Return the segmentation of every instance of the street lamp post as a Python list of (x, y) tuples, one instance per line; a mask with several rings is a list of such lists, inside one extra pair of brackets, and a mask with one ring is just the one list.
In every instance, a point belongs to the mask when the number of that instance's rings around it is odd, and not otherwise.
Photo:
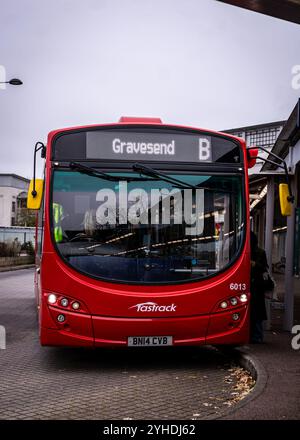
[(0, 84), (5, 84), (18, 85), (22, 85), (23, 83), (20, 79), (16, 78), (14, 78), (8, 81), (4, 81), (0, 82)]

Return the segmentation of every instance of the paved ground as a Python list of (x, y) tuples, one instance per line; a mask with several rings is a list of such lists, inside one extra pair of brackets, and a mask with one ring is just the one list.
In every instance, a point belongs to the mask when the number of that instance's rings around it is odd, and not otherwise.
[(224, 417), (225, 419), (244, 420), (300, 420), (300, 345), (298, 350), (293, 350), (291, 346), (292, 335), (287, 332), (281, 333), (273, 331), (265, 332), (265, 342), (262, 344), (254, 344), (244, 347), (243, 351), (257, 358), (264, 367), (267, 378), (267, 382), (262, 393), (242, 407)]
[(0, 324), (6, 326), (7, 336), (7, 349), (0, 351), (1, 384), (0, 389), (0, 419), (174, 419), (199, 419), (217, 416), (229, 406), (236, 380), (229, 370), (230, 366), (227, 358), (216, 350), (208, 348), (197, 348), (162, 350), (141, 349), (131, 350), (96, 350), (49, 348), (40, 347), (37, 336), (37, 326), (33, 293), (33, 270), (28, 270), (0, 273)]
[[(263, 344), (255, 345), (251, 345), (244, 347), (243, 351), (255, 357), (260, 361), (264, 368), (267, 376), (267, 383), (262, 393), (255, 399), (233, 413), (227, 415), (225, 418), (238, 420), (243, 419), (257, 420), (258, 419), (285, 420), (289, 419), (300, 420), (300, 338), (299, 341), (299, 350), (292, 349), (291, 342), (293, 335), (287, 332), (282, 332), (283, 324), (283, 310), (275, 308), (271, 310), (271, 331), (265, 332), (265, 340)], [(300, 325), (300, 279), (294, 279), (294, 286), (295, 299), (294, 303), (294, 324)], [(284, 301), (284, 276), (276, 273), (274, 275), (277, 285), (276, 289), (279, 301)]]
[[(300, 324), (300, 278), (294, 278), (294, 324)], [(284, 282), (284, 275), (282, 274), (274, 273), (273, 275), (275, 279), (276, 283), (276, 291), (279, 301), (284, 302), (284, 293), (285, 289)], [(281, 330), (283, 327), (283, 312), (279, 309), (272, 309), (272, 330)]]

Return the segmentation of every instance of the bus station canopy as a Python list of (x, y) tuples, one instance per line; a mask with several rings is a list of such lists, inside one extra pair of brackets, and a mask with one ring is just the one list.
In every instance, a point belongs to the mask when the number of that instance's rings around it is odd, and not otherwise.
[(232, 5), (240, 7), (274, 17), (288, 21), (300, 24), (300, 0), (218, 0)]

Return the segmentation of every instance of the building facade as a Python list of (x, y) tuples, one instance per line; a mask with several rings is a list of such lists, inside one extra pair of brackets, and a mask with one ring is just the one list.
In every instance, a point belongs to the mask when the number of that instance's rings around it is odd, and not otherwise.
[[(298, 282), (298, 292), (296, 289), (296, 277), (299, 277), (300, 269), (300, 99), (299, 99), (276, 141), (271, 152), (285, 160), (288, 168), (289, 176), (289, 182), (294, 200), (291, 206), (291, 215), (286, 218), (285, 264), (285, 272), (284, 319), (284, 329), (290, 331), (294, 323), (294, 313), (295, 295), (300, 295)], [(268, 184), (266, 218), (266, 234), (270, 236), (270, 229), (269, 225), (273, 224), (274, 212), (274, 195), (276, 195), (276, 187), (280, 174), (280, 168), (273, 164), (265, 163), (261, 171), (268, 176)], [(267, 240), (266, 245), (270, 250), (270, 244)]]
[(24, 177), (13, 174), (0, 174), (0, 226), (10, 227), (18, 224), (18, 218), (26, 209), (27, 193), (29, 186), (30, 181)]

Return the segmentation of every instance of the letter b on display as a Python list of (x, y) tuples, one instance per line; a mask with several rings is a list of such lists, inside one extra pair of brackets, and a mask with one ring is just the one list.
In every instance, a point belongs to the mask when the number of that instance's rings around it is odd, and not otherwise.
[(199, 160), (202, 161), (211, 161), (211, 144), (209, 139), (205, 138), (199, 138)]

